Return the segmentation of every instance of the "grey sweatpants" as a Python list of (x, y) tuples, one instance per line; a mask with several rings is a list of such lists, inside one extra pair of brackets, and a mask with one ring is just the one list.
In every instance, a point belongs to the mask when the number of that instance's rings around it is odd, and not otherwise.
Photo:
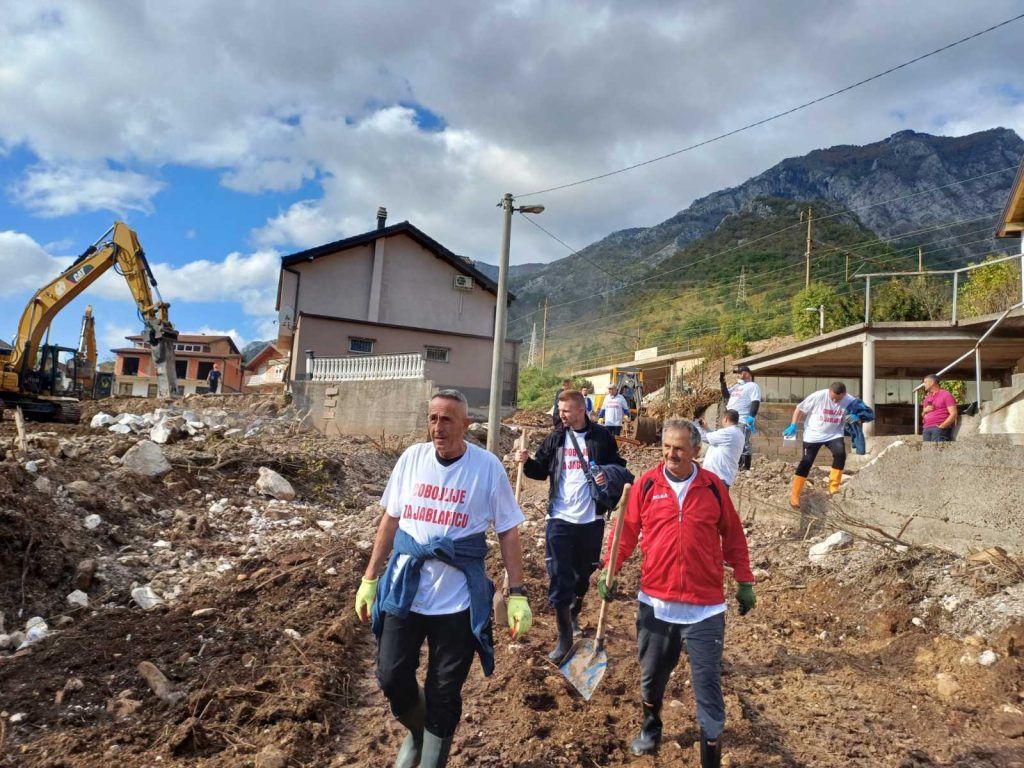
[(725, 722), (725, 708), (721, 685), (721, 665), (725, 625), (724, 612), (694, 624), (675, 624), (656, 619), (652, 606), (639, 602), (637, 623), (638, 655), (641, 672), (641, 694), (645, 703), (657, 705), (662, 702), (668, 681), (679, 660), (684, 643), (689, 658), (692, 687), (695, 695), (699, 725), (706, 737), (711, 740), (717, 739), (723, 731)]

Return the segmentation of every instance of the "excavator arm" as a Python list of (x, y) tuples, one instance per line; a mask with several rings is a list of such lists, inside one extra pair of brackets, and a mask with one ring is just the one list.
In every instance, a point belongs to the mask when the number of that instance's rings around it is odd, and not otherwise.
[[(156, 289), (157, 284), (135, 232), (122, 222), (115, 222), (112, 228), (82, 254), (62, 274), (38, 291), (29, 302), (20, 320), (12, 352), (4, 361), (3, 390), (23, 391), (36, 360), (43, 337), (56, 315), (111, 267), (124, 277), (135, 300), (139, 314), (145, 326), (145, 338), (150, 345), (157, 372), (158, 393), (163, 397), (173, 394), (177, 386), (174, 363), (174, 343), (178, 335), (168, 318), (169, 304), (161, 300), (158, 293), (155, 302), (151, 288)], [(95, 361), (95, 339), (91, 357)]]
[(87, 306), (83, 317), (82, 328), (80, 337), (79, 352), (82, 359), (91, 369), (95, 370), (97, 359), (97, 353), (95, 333), (95, 319), (92, 313), (92, 305)]

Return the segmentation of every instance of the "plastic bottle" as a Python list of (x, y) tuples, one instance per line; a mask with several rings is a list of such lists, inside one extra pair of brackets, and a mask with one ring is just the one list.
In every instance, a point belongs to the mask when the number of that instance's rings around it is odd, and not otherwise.
[(600, 473), (600, 469), (596, 462), (590, 459), (589, 466), (591, 475), (596, 478), (596, 476)]

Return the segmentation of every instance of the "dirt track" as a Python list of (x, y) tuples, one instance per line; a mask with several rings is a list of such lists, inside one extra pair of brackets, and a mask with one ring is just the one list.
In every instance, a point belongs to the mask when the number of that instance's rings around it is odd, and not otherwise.
[[(32, 615), (44, 616), (52, 635), (16, 653), (0, 652), (0, 766), (386, 766), (402, 736), (373, 680), (373, 641), (350, 608), (378, 514), (375, 504), (399, 447), (324, 440), (267, 413), (261, 433), (232, 442), (217, 436), (167, 447), (174, 469), (158, 481), (121, 476), (109, 457), (136, 439), (88, 429), (40, 427), (78, 445), (77, 458), (53, 457), (54, 445), (0, 463), (0, 602), (9, 633)], [(899, 552), (862, 543), (812, 566), (805, 543), (785, 529), (756, 523), (750, 533), (752, 561), (759, 574), (758, 607), (745, 618), (729, 612), (724, 677), (728, 714), (726, 750), (731, 766), (1024, 767), (1023, 624), (993, 611), (974, 618), (970, 605), (996, 605), (1019, 594), (1020, 578), (996, 567), (975, 567), (941, 553)], [(665, 702), (666, 741), (656, 758), (631, 758), (626, 747), (640, 724), (633, 600), (612, 604), (608, 673), (593, 700), (585, 704), (543, 658), (554, 637), (553, 620), (544, 602), (542, 483), (526, 482), (523, 542), (535, 629), (524, 643), (499, 642), (496, 673), (485, 680), (476, 665), (465, 691), (464, 718), (456, 737), (452, 766), (696, 766), (694, 710), (684, 663), (673, 678)], [(249, 495), (257, 466), (271, 466), (293, 482), (299, 495), (293, 503)], [(89, 587), (90, 609), (65, 604), (80, 560), (96, 558), (102, 578)], [(184, 695), (177, 705), (161, 703), (136, 670), (142, 660), (154, 663)], [(127, 595), (133, 583), (155, 585), (171, 596), (168, 606), (144, 612)], [(637, 472), (656, 460), (656, 452), (635, 451), (630, 466)], [(638, 574), (638, 554), (624, 573), (629, 594)], [(105, 521), (93, 531), (80, 523), (91, 512)], [(991, 667), (975, 663), (985, 649), (998, 654)], [(23, 469), (27, 457), (44, 460), (36, 474)], [(0, 437), (10, 446), (11, 424), (3, 422)], [(960, 601), (951, 611), (940, 600), (952, 594)], [(49, 492), (38, 490), (39, 475), (50, 479)], [(597, 621), (593, 602), (584, 617)]]

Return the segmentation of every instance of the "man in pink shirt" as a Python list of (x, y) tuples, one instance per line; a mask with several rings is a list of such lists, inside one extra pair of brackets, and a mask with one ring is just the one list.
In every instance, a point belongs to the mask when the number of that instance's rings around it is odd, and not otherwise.
[(923, 441), (928, 442), (949, 442), (953, 440), (952, 431), (957, 419), (957, 405), (955, 400), (949, 392), (940, 388), (940, 380), (936, 375), (928, 374), (923, 380), (926, 395), (923, 402)]

